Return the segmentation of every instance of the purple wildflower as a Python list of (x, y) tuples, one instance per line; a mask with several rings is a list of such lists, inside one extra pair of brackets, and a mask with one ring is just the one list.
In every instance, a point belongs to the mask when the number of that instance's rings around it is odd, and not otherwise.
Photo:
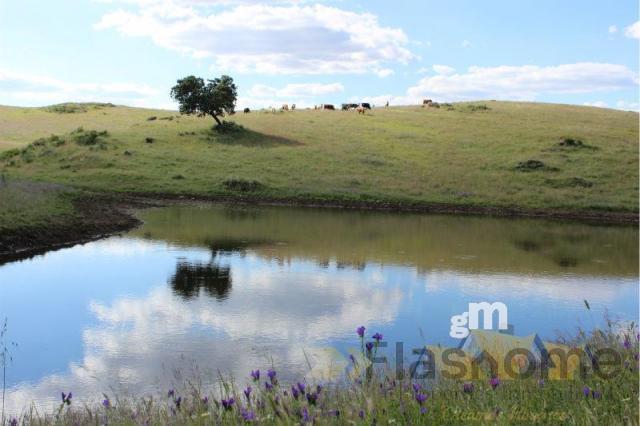
[(12, 426), (18, 426), (18, 420), (16, 418), (12, 418), (9, 422), (9, 425)]
[(623, 345), (626, 350), (630, 349), (631, 345), (628, 335), (625, 335)]
[(302, 416), (303, 422), (309, 422), (311, 419), (309, 415), (308, 409), (305, 407), (304, 407), (301, 414)]
[(260, 370), (258, 369), (256, 370), (252, 370), (251, 372), (251, 376), (255, 382), (260, 380)]
[(269, 391), (273, 389), (273, 385), (271, 383), (267, 382), (265, 382), (265, 389)]
[(112, 407), (111, 406), (111, 403), (109, 399), (107, 398), (108, 399), (104, 399), (102, 402), (103, 407), (108, 408)]
[(230, 399), (222, 399), (221, 401), (222, 405), (225, 410), (231, 410), (233, 405), (235, 401), (233, 397), (228, 398)]
[(583, 393), (585, 397), (588, 397), (590, 395), (591, 391), (591, 390), (588, 386), (584, 386), (586, 387), (583, 387)]
[(317, 401), (318, 395), (318, 394), (314, 392), (315, 393), (307, 393), (306, 395), (308, 403), (312, 405), (315, 405)]
[(426, 394), (425, 394), (421, 392), (417, 392), (415, 396), (416, 401), (421, 405), (425, 402), (427, 398)]
[(600, 391), (594, 390), (592, 390), (592, 397), (595, 399), (601, 399), (602, 395)]
[(420, 384), (416, 383), (413, 383), (412, 386), (415, 393), (418, 393), (421, 389), (421, 388)]
[(299, 391), (296, 387), (292, 385), (291, 388), (291, 390), (293, 398), (297, 400), (299, 395)]
[(167, 394), (167, 397), (173, 397), (175, 395), (175, 391), (172, 389), (170, 389)]
[(383, 335), (380, 333), (376, 333), (371, 337), (378, 342), (382, 340), (383, 339)]
[(324, 387), (320, 384), (318, 384), (316, 388), (317, 389), (317, 393), (320, 394), (322, 392), (323, 388)]
[(241, 415), (244, 421), (251, 422), (249, 421), (254, 421), (256, 418), (255, 413), (251, 410), (247, 410), (249, 409), (242, 408), (241, 411)]
[(474, 384), (470, 382), (468, 382), (463, 384), (463, 392), (466, 393), (472, 393), (474, 389)]
[(250, 399), (250, 395), (252, 391), (252, 390), (251, 386), (248, 386), (243, 392), (245, 396), (247, 399), (248, 400)]
[(362, 338), (364, 337), (365, 329), (365, 327), (363, 326), (361, 326), (356, 329), (356, 330), (359, 337)]
[(208, 396), (206, 396), (201, 399), (203, 400), (201, 400), (204, 405), (208, 405), (208, 401), (209, 402)]
[(495, 377), (494, 377), (490, 379), (489, 384), (491, 385), (492, 389), (496, 389), (500, 384), (500, 382), (499, 378)]
[(297, 385), (297, 389), (298, 389), (300, 393), (305, 394), (305, 391), (306, 387), (304, 383), (298, 382)]
[(63, 392), (61, 393), (62, 399), (62, 404), (66, 404), (69, 405), (71, 404), (72, 394), (73, 393), (69, 392), (68, 395)]
[(364, 410), (361, 409), (359, 412), (359, 417), (360, 419), (364, 419), (365, 413), (364, 414)]
[(425, 414), (426, 414), (428, 410), (427, 411), (427, 407), (421, 407), (420, 409), (420, 413), (424, 415)]
[(271, 382), (275, 384), (276, 382), (276, 371), (271, 369), (269, 369), (267, 373), (267, 375), (271, 381)]
[(371, 342), (367, 342), (366, 345), (365, 345), (368, 352), (372, 352), (371, 351), (373, 348), (373, 343)]

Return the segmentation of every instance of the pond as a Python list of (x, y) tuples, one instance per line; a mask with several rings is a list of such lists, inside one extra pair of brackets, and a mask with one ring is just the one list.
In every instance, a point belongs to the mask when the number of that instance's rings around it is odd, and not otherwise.
[(144, 225), (124, 235), (59, 250), (0, 266), (0, 316), (8, 318), (8, 340), (18, 344), (9, 348), (13, 359), (7, 367), (7, 410), (16, 413), (31, 403), (48, 410), (58, 405), (60, 392), (72, 391), (78, 401), (96, 401), (103, 393), (145, 395), (162, 393), (190, 378), (198, 377), (207, 387), (219, 373), (244, 381), (251, 369), (275, 366), (282, 380), (299, 379), (347, 356), (349, 349), (360, 346), (355, 330), (363, 324), (369, 333), (383, 333), (388, 358), (396, 357), (397, 342), (402, 342), (402, 358), (412, 362), (412, 349), (428, 344), (458, 345), (459, 341), (449, 337), (452, 316), (467, 311), (469, 302), (503, 302), (508, 308), (508, 321), (516, 335), (538, 334), (544, 339), (604, 324), (605, 317), (624, 320), (638, 318), (638, 227), (602, 226), (541, 220), (468, 217), (273, 207), (182, 205), (141, 211)]

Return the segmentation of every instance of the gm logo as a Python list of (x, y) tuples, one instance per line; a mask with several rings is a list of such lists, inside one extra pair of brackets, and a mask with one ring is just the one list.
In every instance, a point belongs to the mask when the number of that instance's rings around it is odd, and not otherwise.
[(483, 320), (482, 329), (487, 330), (493, 330), (493, 313), (498, 310), (498, 330), (508, 330), (508, 313), (507, 306), (501, 302), (487, 303), (489, 302), (481, 302), (479, 303), (469, 303), (468, 311), (461, 314), (452, 316), (451, 320), (450, 337), (457, 339), (461, 339), (466, 338), (469, 334), (469, 330), (475, 330), (480, 328), (479, 323), (481, 312), (483, 315)]

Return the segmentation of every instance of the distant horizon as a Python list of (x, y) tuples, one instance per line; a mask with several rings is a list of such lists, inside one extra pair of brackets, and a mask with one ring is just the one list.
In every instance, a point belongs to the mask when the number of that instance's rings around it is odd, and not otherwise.
[[(606, 109), (614, 111), (640, 113), (640, 111), (631, 109), (624, 109), (606, 106), (576, 104), (556, 102), (534, 101), (508, 100), (479, 99), (475, 100), (468, 100), (448, 102), (452, 104), (465, 103), (500, 102), (507, 103), (541, 104), (562, 106)], [(172, 112), (179, 112), (178, 108), (173, 109), (169, 108), (138, 106), (117, 103), (106, 101), (75, 101), (71, 100), (50, 104), (26, 106), (4, 104), (0, 103), (0, 107), (17, 108), (45, 108), (57, 105), (74, 104), (111, 104), (116, 107), (167, 111)], [(421, 106), (420, 102), (412, 104), (390, 104), (389, 108), (399, 107), (404, 108)], [(270, 109), (272, 107), (278, 109), (287, 102), (284, 102), (276, 105), (250, 108), (257, 111)], [(378, 105), (371, 103), (372, 107), (377, 108), (385, 108), (385, 105)], [(309, 107), (306, 106), (297, 108), (301, 110), (313, 109), (313, 105)], [(236, 113), (245, 107), (243, 106), (236, 106)], [(337, 107), (346, 102), (331, 104)]]

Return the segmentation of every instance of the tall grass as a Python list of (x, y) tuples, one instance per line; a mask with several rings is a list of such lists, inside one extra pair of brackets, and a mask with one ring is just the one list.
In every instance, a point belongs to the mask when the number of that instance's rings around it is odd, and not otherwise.
[(104, 393), (101, 404), (93, 406), (75, 406), (71, 394), (63, 394), (59, 409), (55, 413), (43, 414), (32, 408), (25, 411), (20, 417), (7, 420), (8, 424), (56, 425), (61, 424), (164, 424), (219, 425), (249, 423), (274, 424), (464, 424), (475, 423), (518, 424), (638, 424), (638, 337), (636, 324), (623, 328), (611, 323), (608, 328), (587, 333), (582, 331), (573, 337), (573, 341), (596, 351), (605, 347), (616, 350), (621, 356), (620, 364), (615, 366), (617, 374), (607, 379), (591, 374), (571, 380), (546, 380), (536, 376), (524, 379), (502, 380), (497, 378), (463, 381), (450, 379), (424, 380), (407, 370), (399, 375), (389, 367), (373, 368), (369, 360), (376, 356), (378, 348), (377, 339), (367, 342), (362, 329), (362, 352), (351, 357), (350, 371), (339, 380), (327, 383), (303, 381), (294, 383), (280, 383), (277, 372), (271, 369), (250, 371), (242, 385), (233, 380), (219, 378), (217, 391), (206, 393), (198, 379), (188, 381), (179, 389), (166, 389), (155, 396), (122, 398)]

